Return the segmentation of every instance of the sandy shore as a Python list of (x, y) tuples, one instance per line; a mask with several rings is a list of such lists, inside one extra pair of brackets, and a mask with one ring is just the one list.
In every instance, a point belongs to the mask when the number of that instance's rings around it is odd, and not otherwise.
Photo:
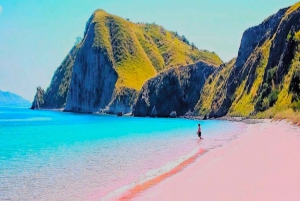
[(280, 201), (285, 200), (300, 200), (300, 128), (291, 125), (285, 122), (270, 122), (247, 124), (246, 132), (242, 134), (236, 139), (230, 141), (223, 146), (210, 151), (203, 154), (199, 157), (191, 164), (182, 169), (175, 174), (152, 183), (148, 187), (138, 190), (128, 197), (132, 200), (179, 200), (226, 200), (230, 201), (237, 200), (276, 200)]

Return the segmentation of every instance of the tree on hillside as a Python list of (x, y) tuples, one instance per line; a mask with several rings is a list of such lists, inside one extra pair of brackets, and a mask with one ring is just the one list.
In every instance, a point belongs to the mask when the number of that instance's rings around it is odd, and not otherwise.
[(74, 46), (78, 45), (82, 40), (83, 39), (79, 36), (77, 36), (76, 39)]
[(190, 45), (190, 44), (186, 37), (183, 35), (182, 37), (182, 41), (187, 44)]
[(193, 42), (192, 41), (191, 47), (192, 45), (192, 50), (196, 49), (195, 48), (195, 46)]

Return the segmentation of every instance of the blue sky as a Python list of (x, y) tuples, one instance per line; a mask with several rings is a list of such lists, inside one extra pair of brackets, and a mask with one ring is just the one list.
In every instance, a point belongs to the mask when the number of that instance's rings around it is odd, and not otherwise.
[(77, 36), (83, 36), (86, 21), (96, 9), (101, 8), (112, 14), (127, 18), (134, 22), (143, 22), (154, 23), (164, 26), (167, 30), (176, 31), (181, 35), (185, 35), (190, 42), (194, 42), (198, 48), (216, 52), (225, 63), (237, 55), (242, 34), (247, 28), (257, 25), (270, 15), (275, 13), (281, 8), (293, 5), (297, 1), (285, 0), (227, 0), (187, 0), (183, 1), (175, 0), (86, 0), (15, 0), (0, 0), (0, 90), (14, 92), (32, 101), (37, 87), (42, 86), (45, 90), (49, 85), (55, 71), (74, 44)]

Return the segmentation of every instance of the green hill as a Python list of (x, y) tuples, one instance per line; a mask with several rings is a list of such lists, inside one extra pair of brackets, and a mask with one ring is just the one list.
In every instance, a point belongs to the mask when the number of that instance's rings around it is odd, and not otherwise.
[(92, 19), (92, 23), (95, 23), (95, 35), (93, 47), (95, 48), (99, 48), (106, 53), (113, 64), (119, 76), (117, 83), (117, 86), (124, 86), (138, 90), (140, 90), (145, 81), (152, 77), (157, 73), (167, 68), (181, 66), (194, 63), (200, 60), (216, 65), (220, 65), (222, 62), (220, 58), (214, 53), (203, 50), (199, 50), (195, 47), (186, 43), (188, 41), (184, 38), (179, 36), (173, 32), (167, 31), (161, 26), (153, 24), (136, 24), (117, 16), (109, 14), (102, 10), (96, 10)]
[[(49, 87), (38, 100), (34, 101), (33, 108), (60, 108), (65, 107), (66, 110), (77, 112), (97, 112), (102, 111), (112, 113), (118, 113), (117, 109), (126, 112), (130, 112), (135, 101), (138, 93), (146, 81), (165, 69), (187, 65), (202, 61), (215, 66), (219, 66), (222, 62), (220, 58), (214, 53), (209, 52), (205, 50), (198, 50), (193, 44), (189, 44), (188, 40), (184, 36), (180, 36), (176, 33), (165, 30), (161, 25), (134, 23), (122, 18), (108, 13), (102, 10), (96, 10), (87, 22), (83, 40), (71, 50), (69, 54), (55, 73)], [(36, 101), (40, 101), (38, 105)]]
[[(206, 116), (210, 113), (210, 117), (215, 116), (223, 116), (227, 111), (228, 110), (225, 103), (226, 101), (226, 87), (227, 81), (236, 61), (236, 59), (234, 59), (229, 62), (221, 66), (207, 79), (205, 84), (201, 92), (201, 95), (199, 100), (195, 107), (195, 110), (197, 115)], [(222, 105), (225, 105), (225, 108), (221, 108)]]
[(300, 108), (300, 73), (299, 52), (300, 26), (299, 22), (300, 16), (300, 4), (299, 2), (292, 6), (278, 11), (279, 12), (264, 20), (260, 25), (247, 29), (243, 35), (237, 59), (232, 61), (210, 76), (205, 85), (195, 110), (198, 115), (207, 115), (210, 117), (217, 117), (227, 115), (233, 116), (272, 117), (278, 117), (291, 115), (295, 115)]

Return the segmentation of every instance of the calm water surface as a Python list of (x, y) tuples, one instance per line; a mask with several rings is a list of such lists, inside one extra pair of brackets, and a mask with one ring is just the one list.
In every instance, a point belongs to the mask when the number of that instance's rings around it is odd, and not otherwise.
[[(241, 133), (244, 128), (244, 124), (221, 121), (201, 121), (181, 119), (146, 118), (122, 117), (103, 115), (76, 114), (53, 111), (35, 111), (24, 108), (12, 108), (0, 107), (0, 200), (96, 200), (121, 187), (157, 174), (160, 168), (173, 161), (181, 162), (178, 159), (189, 154), (196, 149), (202, 148), (211, 149)], [(199, 142), (196, 133), (198, 123), (201, 123), (204, 140)]]

